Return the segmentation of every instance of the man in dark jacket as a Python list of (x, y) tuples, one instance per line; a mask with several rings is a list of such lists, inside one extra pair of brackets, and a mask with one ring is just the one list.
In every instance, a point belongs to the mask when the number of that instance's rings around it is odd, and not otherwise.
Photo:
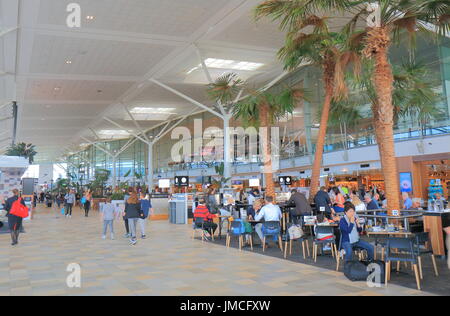
[(291, 192), (291, 197), (288, 203), (290, 205), (291, 205), (295, 206), (295, 210), (291, 211), (291, 216), (300, 216), (311, 215), (312, 210), (310, 205), (307, 200), (305, 195), (304, 194), (299, 192), (295, 189), (294, 188)]
[(316, 205), (316, 209), (320, 211), (321, 207), (323, 206), (326, 217), (330, 219), (332, 218), (331, 203), (331, 201), (326, 189), (326, 187), (322, 186), (314, 198), (314, 202)]

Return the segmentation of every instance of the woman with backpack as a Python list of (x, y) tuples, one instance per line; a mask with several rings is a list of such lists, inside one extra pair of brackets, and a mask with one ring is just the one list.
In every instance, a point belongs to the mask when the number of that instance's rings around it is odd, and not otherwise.
[(12, 243), (11, 245), (14, 246), (18, 244), (19, 235), (22, 227), (22, 222), (26, 214), (21, 214), (21, 206), (26, 207), (25, 203), (22, 198), (20, 198), (19, 194), (19, 190), (15, 189), (12, 191), (14, 196), (7, 199), (5, 206), (5, 210), (7, 211), (8, 223), (11, 235)]

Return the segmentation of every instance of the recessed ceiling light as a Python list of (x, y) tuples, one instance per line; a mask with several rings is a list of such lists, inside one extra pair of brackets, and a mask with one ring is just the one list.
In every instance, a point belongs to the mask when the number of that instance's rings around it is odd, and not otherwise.
[(86, 19), (89, 20), (94, 20), (95, 18), (95, 16), (88, 15), (87, 17), (86, 15)]
[(56, 87), (55, 86), (54, 91), (60, 91), (61, 89), (61, 87)]
[(72, 64), (72, 61), (71, 60), (67, 60), (66, 63), (67, 64)]

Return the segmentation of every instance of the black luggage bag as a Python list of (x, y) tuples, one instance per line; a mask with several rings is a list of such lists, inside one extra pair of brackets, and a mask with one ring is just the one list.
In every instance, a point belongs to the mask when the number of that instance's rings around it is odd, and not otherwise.
[[(354, 281), (368, 281), (370, 275), (370, 281), (375, 282), (379, 282), (384, 284), (385, 280), (385, 262), (378, 260), (372, 261), (349, 261), (345, 263), (344, 268), (344, 274), (349, 280)], [(377, 273), (381, 274), (378, 277)], [(368, 266), (372, 264), (372, 266)]]

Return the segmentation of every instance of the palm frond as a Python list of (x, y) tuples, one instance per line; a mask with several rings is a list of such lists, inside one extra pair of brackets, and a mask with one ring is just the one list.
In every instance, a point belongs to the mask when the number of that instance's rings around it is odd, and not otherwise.
[(214, 83), (209, 84), (207, 88), (207, 93), (210, 98), (216, 102), (225, 105), (231, 102), (235, 99), (239, 92), (242, 88), (244, 82), (238, 78), (237, 74), (233, 73), (228, 73), (218, 78)]

